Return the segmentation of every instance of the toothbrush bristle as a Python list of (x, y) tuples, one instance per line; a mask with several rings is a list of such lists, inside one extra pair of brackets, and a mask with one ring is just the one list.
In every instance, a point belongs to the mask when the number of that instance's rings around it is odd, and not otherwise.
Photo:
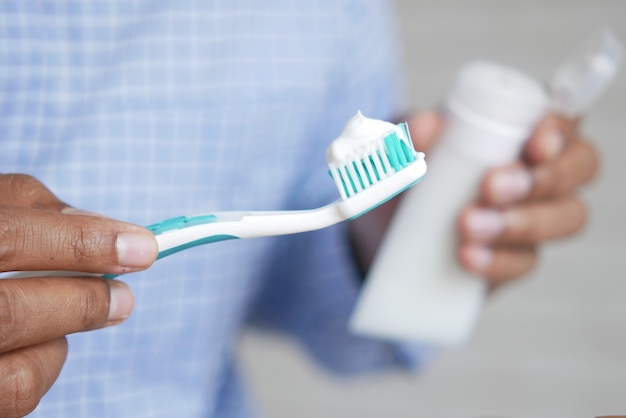
[(329, 161), (330, 173), (336, 184), (342, 199), (347, 199), (376, 184), (380, 181), (407, 167), (416, 160), (416, 155), (406, 123), (398, 124), (398, 129), (364, 147), (357, 149), (350, 160), (338, 161)]

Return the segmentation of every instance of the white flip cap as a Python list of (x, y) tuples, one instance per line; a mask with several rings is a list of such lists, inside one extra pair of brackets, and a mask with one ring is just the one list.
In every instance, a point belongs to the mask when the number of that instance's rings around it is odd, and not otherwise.
[(505, 163), (517, 157), (519, 151), (541, 117), (545, 114), (548, 104), (548, 98), (545, 90), (541, 84), (533, 78), (513, 68), (492, 62), (479, 60), (471, 62), (462, 67), (448, 96), (446, 103), (447, 110), (455, 115), (455, 124), (448, 129), (459, 132), (449, 132), (450, 145), (480, 160), (489, 165)]

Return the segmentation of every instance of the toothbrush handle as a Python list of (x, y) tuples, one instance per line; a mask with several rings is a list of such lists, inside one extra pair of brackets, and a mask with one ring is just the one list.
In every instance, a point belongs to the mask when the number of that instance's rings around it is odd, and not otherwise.
[(289, 211), (227, 212), (194, 216), (184, 216), (168, 219), (146, 227), (154, 233), (159, 247), (159, 259), (191, 247), (230, 239), (263, 237), (290, 234), (310, 231), (324, 228), (344, 220), (343, 216), (336, 210), (337, 204), (332, 204), (313, 210)]

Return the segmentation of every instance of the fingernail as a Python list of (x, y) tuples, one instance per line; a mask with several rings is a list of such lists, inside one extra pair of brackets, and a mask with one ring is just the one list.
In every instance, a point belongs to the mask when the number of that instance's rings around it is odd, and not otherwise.
[(484, 246), (476, 245), (471, 245), (464, 248), (465, 258), (472, 269), (480, 272), (485, 271), (492, 265), (494, 256), (492, 251), (488, 247)]
[(107, 325), (110, 325), (127, 319), (130, 315), (134, 306), (134, 298), (132, 293), (125, 283), (115, 280), (110, 280), (110, 304)]
[(493, 200), (500, 203), (506, 203), (519, 200), (524, 197), (530, 192), (532, 185), (532, 179), (528, 171), (521, 169), (512, 169), (499, 172), (492, 177), (490, 187)]
[(555, 128), (551, 128), (545, 133), (541, 143), (542, 145), (541, 149), (545, 160), (551, 160), (555, 158), (560, 155), (564, 146), (565, 140), (563, 135), (559, 129)]
[(116, 244), (118, 262), (121, 266), (133, 268), (141, 267), (145, 267), (151, 264), (155, 258), (158, 250), (155, 240), (149, 234), (140, 232), (123, 232), (118, 234)]
[(466, 225), (471, 238), (479, 240), (490, 240), (496, 238), (501, 235), (505, 228), (506, 223), (505, 218), (500, 211), (488, 209), (477, 209), (469, 212), (466, 218)]

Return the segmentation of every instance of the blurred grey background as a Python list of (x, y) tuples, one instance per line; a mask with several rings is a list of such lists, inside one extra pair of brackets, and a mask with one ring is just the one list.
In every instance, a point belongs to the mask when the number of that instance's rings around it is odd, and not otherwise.
[[(240, 351), (246, 375), (255, 397), (268, 417), (430, 417), (587, 418), (602, 415), (626, 415), (626, 256), (626, 70), (622, 71), (616, 83), (585, 121), (584, 128), (598, 148), (604, 162), (598, 179), (583, 191), (590, 205), (590, 225), (575, 238), (550, 244), (544, 250), (539, 268), (523, 281), (501, 290), (489, 301), (472, 342), (462, 350), (442, 353), (420, 375), (394, 374), (357, 380), (339, 379), (321, 372), (290, 342), (250, 333), (245, 335)], [(546, 80), (558, 63), (593, 30), (608, 25), (626, 42), (626, 0), (571, 0), (479, 1), (445, 0), (418, 1), (398, 0), (399, 26), (406, 42), (407, 72), (412, 105), (417, 108), (433, 108), (445, 93), (459, 65), (474, 58), (491, 59), (517, 67)]]

